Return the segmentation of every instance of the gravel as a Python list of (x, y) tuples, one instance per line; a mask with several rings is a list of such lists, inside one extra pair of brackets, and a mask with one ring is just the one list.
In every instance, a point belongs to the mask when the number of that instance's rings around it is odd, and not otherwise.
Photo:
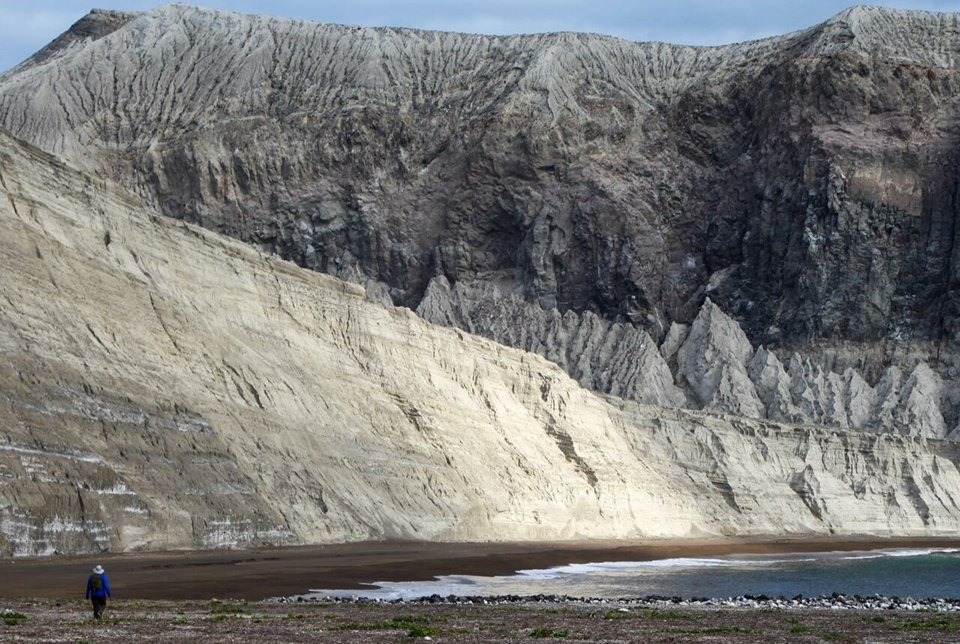
[(199, 641), (208, 642), (310, 642), (317, 641), (360, 642), (436, 641), (501, 642), (552, 640), (610, 642), (732, 641), (737, 642), (956, 642), (960, 636), (958, 600), (919, 600), (875, 597), (857, 598), (841, 596), (787, 599), (757, 597), (693, 600), (659, 597), (614, 600), (549, 596), (517, 597), (430, 597), (415, 601), (286, 598), (257, 602), (226, 600), (154, 601), (120, 600), (110, 603), (104, 620), (93, 622), (86, 601), (18, 600), (0, 605), (0, 642), (150, 641), (169, 642)]

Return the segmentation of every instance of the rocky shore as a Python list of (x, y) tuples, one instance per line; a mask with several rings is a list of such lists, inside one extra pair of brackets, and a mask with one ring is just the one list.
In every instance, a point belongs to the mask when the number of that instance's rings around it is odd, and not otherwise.
[[(682, 642), (695, 641), (748, 643), (795, 642), (955, 642), (960, 631), (960, 615), (949, 611), (928, 612), (898, 608), (915, 602), (889, 600), (893, 608), (885, 610), (862, 610), (873, 598), (858, 600), (837, 597), (814, 600), (794, 606), (789, 599), (779, 608), (760, 598), (683, 603), (664, 598), (612, 601), (561, 598), (466, 598), (413, 602), (333, 601), (274, 601), (252, 602), (215, 600), (155, 601), (120, 600), (111, 604), (105, 617), (97, 623), (90, 619), (88, 605), (84, 601), (24, 600), (0, 603), (0, 640), (5, 642), (126, 641), (180, 642), (187, 641), (220, 642), (278, 641), (301, 642), (382, 642), (415, 641), (503, 642), (550, 640), (605, 642)], [(944, 603), (956, 609), (956, 601)]]
[(90, 619), (89, 605), (81, 599), (85, 572), (94, 562), (88, 557), (58, 557), (0, 562), (0, 642), (104, 641), (215, 642), (281, 641), (298, 642), (383, 642), (414, 641), (507, 642), (553, 639), (599, 642), (674, 642), (701, 641), (751, 643), (794, 642), (956, 642), (960, 631), (960, 598), (924, 598), (841, 595), (814, 597), (750, 596), (690, 599), (652, 595), (616, 599), (557, 595), (433, 596), (404, 601), (296, 595), (320, 583), (360, 590), (376, 579), (426, 579), (445, 574), (507, 574), (513, 570), (553, 566), (561, 562), (716, 556), (732, 552), (765, 553), (913, 547), (949, 547), (957, 544), (928, 540), (808, 540), (673, 542), (638, 544), (460, 544), (382, 543), (242, 551), (108, 555), (97, 559), (109, 570), (116, 595), (100, 623)]
[(631, 609), (714, 608), (795, 609), (945, 612), (950, 613), (960, 612), (960, 598), (921, 598), (875, 595), (865, 596), (834, 593), (828, 596), (807, 597), (800, 595), (789, 598), (782, 596), (750, 595), (722, 598), (687, 598), (650, 595), (641, 597), (616, 599), (543, 594), (523, 596), (519, 595), (480, 596), (434, 595), (419, 598), (390, 600), (352, 596), (295, 596), (274, 598), (267, 601), (283, 604), (320, 603), (374, 605), (475, 605), (493, 606), (510, 605), (548, 604), (608, 607), (619, 612), (629, 613)]

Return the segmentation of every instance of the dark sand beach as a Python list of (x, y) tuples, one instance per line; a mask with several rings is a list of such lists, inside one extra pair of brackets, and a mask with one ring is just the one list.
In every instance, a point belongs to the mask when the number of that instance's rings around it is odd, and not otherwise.
[[(926, 606), (878, 610), (826, 604), (762, 607), (739, 604), (699, 605), (666, 601), (562, 600), (481, 600), (433, 603), (293, 601), (257, 601), (265, 598), (303, 593), (312, 588), (353, 588), (377, 580), (422, 580), (445, 574), (489, 575), (577, 562), (713, 556), (742, 553), (757, 554), (960, 546), (960, 539), (755, 539), (655, 542), (582, 542), (519, 544), (362, 543), (276, 549), (202, 552), (179, 552), (0, 560), (0, 642), (116, 641), (223, 642), (280, 641), (394, 642), (428, 638), (441, 641), (496, 642), (561, 638), (567, 641), (618, 642), (734, 641), (739, 642), (955, 642), (960, 640), (960, 612), (933, 612)], [(103, 620), (95, 622), (82, 595), (87, 572), (97, 562), (109, 571), (115, 595)]]
[(960, 538), (815, 538), (769, 538), (612, 542), (480, 543), (371, 542), (271, 549), (138, 553), (0, 560), (0, 598), (24, 598), (71, 599), (82, 591), (89, 570), (98, 563), (106, 567), (116, 596), (126, 599), (239, 599), (254, 600), (305, 593), (312, 588), (356, 589), (369, 582), (429, 580), (436, 576), (452, 574), (485, 575), (508, 574), (518, 570), (577, 563), (612, 561), (638, 561), (682, 557), (701, 557), (742, 553), (769, 554), (773, 553), (847, 551), (893, 548), (960, 547)]

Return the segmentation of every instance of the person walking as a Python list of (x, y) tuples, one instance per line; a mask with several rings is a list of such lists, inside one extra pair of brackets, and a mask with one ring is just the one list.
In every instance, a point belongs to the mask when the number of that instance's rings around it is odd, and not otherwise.
[(94, 619), (100, 619), (106, 607), (106, 603), (107, 597), (112, 597), (106, 573), (101, 565), (96, 565), (88, 579), (85, 598), (92, 600), (93, 613)]

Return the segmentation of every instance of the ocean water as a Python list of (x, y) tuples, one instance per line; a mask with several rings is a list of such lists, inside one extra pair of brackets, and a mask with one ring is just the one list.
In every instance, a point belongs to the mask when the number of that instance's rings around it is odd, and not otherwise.
[(651, 595), (718, 598), (745, 595), (761, 595), (793, 597), (799, 594), (809, 597), (835, 593), (923, 598), (960, 598), (960, 549), (911, 549), (764, 555), (733, 555), (710, 558), (683, 558), (636, 562), (606, 562), (568, 565), (536, 570), (522, 570), (507, 576), (444, 576), (432, 581), (410, 582), (379, 582), (364, 590), (316, 589), (311, 595), (391, 599), (409, 599), (433, 595), (531, 595), (542, 594), (610, 598), (638, 597)]

